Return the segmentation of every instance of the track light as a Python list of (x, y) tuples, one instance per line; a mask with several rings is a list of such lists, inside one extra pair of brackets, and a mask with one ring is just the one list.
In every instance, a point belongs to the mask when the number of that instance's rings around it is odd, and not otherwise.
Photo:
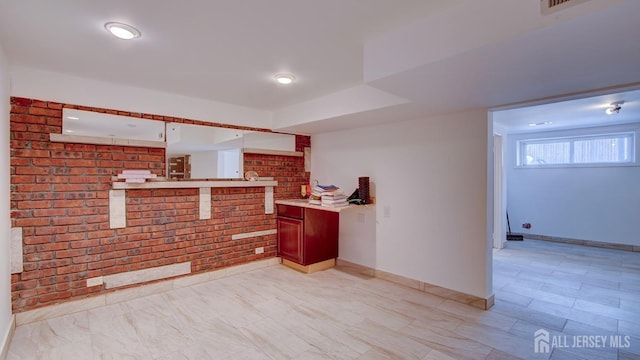
[(624, 101), (620, 101), (612, 103), (611, 103), (609, 107), (605, 110), (605, 112), (607, 115), (611, 115), (615, 113), (617, 114), (619, 113), (621, 109), (621, 105), (624, 104)]

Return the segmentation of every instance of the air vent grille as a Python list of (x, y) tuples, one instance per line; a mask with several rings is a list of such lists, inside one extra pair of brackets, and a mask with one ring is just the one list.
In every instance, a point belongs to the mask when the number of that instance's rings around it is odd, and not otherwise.
[(541, 14), (544, 15), (563, 10), (570, 7), (583, 3), (591, 0), (540, 0), (541, 8)]
[(549, 9), (562, 4), (570, 2), (572, 0), (548, 0), (548, 6), (547, 6)]

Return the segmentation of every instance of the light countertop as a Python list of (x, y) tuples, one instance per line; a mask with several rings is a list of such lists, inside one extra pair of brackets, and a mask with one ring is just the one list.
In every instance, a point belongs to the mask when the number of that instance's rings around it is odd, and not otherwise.
[(309, 204), (307, 199), (287, 199), (283, 200), (276, 200), (274, 204), (279, 204), (293, 206), (303, 207), (335, 212), (339, 212), (348, 210), (353, 209), (366, 207), (372, 205), (349, 205), (345, 207), (331, 207), (316, 205)]

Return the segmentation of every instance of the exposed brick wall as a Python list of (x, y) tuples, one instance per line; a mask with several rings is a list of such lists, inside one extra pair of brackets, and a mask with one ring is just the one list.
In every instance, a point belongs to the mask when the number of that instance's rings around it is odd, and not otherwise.
[[(12, 227), (23, 227), (24, 272), (12, 275), (12, 297), (14, 313), (63, 301), (80, 298), (105, 292), (101, 286), (86, 288), (86, 278), (182, 262), (191, 261), (195, 273), (276, 256), (276, 235), (231, 241), (231, 235), (275, 228), (275, 215), (264, 215), (264, 188), (212, 188), (212, 220), (198, 220), (198, 189), (182, 189), (127, 190), (127, 228), (110, 230), (108, 212), (108, 191), (111, 187), (111, 178), (125, 169), (148, 169), (160, 176), (164, 175), (165, 150), (152, 148), (56, 143), (49, 142), (49, 133), (62, 133), (62, 107), (166, 121), (213, 125), (202, 121), (79, 106), (21, 98), (11, 98), (11, 193)], [(246, 154), (244, 170), (255, 170), (262, 176), (274, 176), (280, 184), (275, 189), (275, 198), (299, 197), (300, 185), (309, 181), (302, 158)], [(296, 136), (298, 150), (310, 145), (308, 136)], [(264, 247), (264, 254), (254, 255), (254, 247)]]
[[(293, 157), (270, 155), (244, 154), (244, 171), (252, 170), (257, 172), (262, 177), (273, 177), (277, 180), (279, 185), (275, 188), (274, 195), (275, 199), (288, 199), (301, 197), (300, 189), (301, 185), (309, 184), (309, 173), (304, 171), (304, 157)], [(310, 147), (311, 145), (309, 136), (296, 135), (296, 151), (303, 152), (305, 147)]]

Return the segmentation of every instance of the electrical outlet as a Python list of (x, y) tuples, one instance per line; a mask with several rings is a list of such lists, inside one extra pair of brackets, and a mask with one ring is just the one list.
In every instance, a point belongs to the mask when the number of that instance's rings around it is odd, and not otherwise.
[(383, 214), (384, 218), (390, 218), (391, 216), (391, 210), (390, 206), (384, 206), (383, 210)]
[(264, 247), (257, 247), (259, 248), (255, 248), (255, 254), (260, 254), (264, 253)]

